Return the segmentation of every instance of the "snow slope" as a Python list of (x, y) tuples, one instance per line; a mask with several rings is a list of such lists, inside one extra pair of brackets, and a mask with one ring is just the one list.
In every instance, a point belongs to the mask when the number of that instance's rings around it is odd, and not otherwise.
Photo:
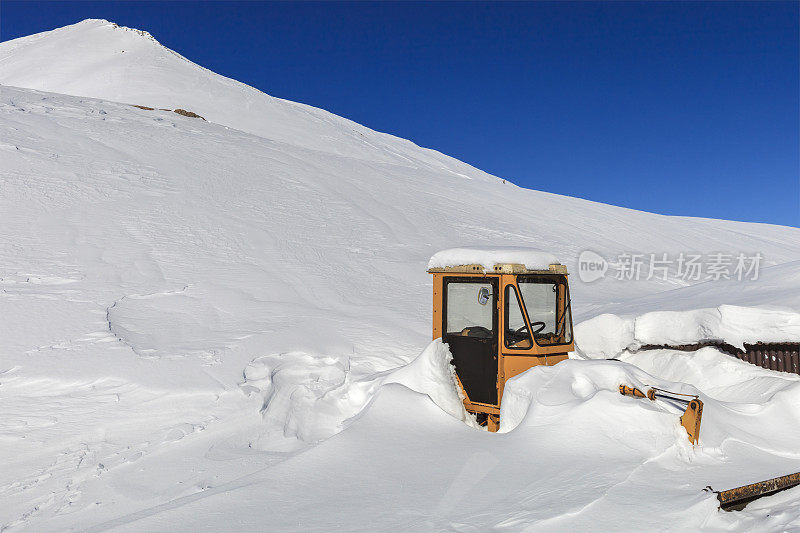
[[(650, 527), (659, 496), (686, 527), (784, 527), (798, 516), (787, 511), (797, 492), (778, 497), (769, 511), (720, 516), (698, 486), (732, 482), (742, 468), (759, 479), (799, 462), (790, 442), (796, 435), (796, 379), (738, 366), (737, 377), (701, 383), (671, 354), (636, 355), (635, 364), (660, 380), (694, 387), (721, 406), (717, 436), (699, 453), (684, 446), (673, 413), (636, 404), (605, 389), (622, 375), (644, 380), (641, 370), (611, 362), (576, 361), (520, 376), (531, 403), (515, 401), (520, 426), (504, 435), (486, 435), (441, 411), (449, 397), (435, 363), (411, 365), (400, 380), (393, 370), (411, 361), (430, 342), (430, 280), (424, 269), (434, 251), (455, 246), (528, 246), (551, 252), (574, 272), (578, 254), (587, 248), (608, 256), (622, 252), (761, 252), (767, 267), (759, 282), (605, 281), (583, 284), (573, 275), (571, 290), (576, 321), (609, 311), (621, 315), (671, 308), (692, 309), (722, 305), (768, 305), (800, 310), (800, 230), (788, 227), (660, 216), (516, 187), (444, 155), (307, 106), (279, 100), (203, 69), (158, 44), (147, 34), (94, 20), (0, 44), (0, 399), (6, 408), (0, 423), (0, 527), (54, 530), (116, 527), (155, 530), (197, 527), (212, 529), (315, 528), (469, 528), (591, 524), (598, 513)], [(788, 426), (773, 442), (751, 441), (752, 424), (777, 424)], [(698, 377), (715, 367), (746, 364), (705, 351)], [(469, 494), (494, 494), (497, 506), (464, 509)], [(620, 444), (615, 415), (628, 421), (636, 443)], [(189, 109), (207, 121), (129, 105)], [(742, 384), (756, 377), (764, 388), (736, 399)], [(530, 451), (540, 440), (553, 459)], [(668, 486), (641, 487), (660, 474)]]
[(86, 20), (77, 24), (0, 44), (0, 83), (67, 94), (81, 95), (157, 108), (184, 109), (197, 113), (210, 121), (291, 145), (372, 161), (430, 164), (453, 171), (471, 170), (473, 179), (486, 180), (490, 177), (458, 161), (415, 146), (406, 140), (373, 131), (358, 124), (319, 109), (269, 96), (254, 88), (210, 72), (160, 44), (147, 32), (118, 26), (106, 20)]

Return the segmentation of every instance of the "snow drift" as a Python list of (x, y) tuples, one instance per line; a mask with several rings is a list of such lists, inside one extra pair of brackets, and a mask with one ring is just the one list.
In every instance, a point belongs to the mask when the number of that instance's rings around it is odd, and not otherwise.
[[(365, 530), (374, 528), (443, 530), (469, 526), (476, 529), (610, 530), (624, 520), (646, 530), (755, 529), (779, 530), (797, 526), (798, 491), (789, 491), (764, 499), (751, 510), (735, 513), (718, 512), (716, 498), (703, 487), (723, 488), (790, 471), (800, 460), (794, 444), (800, 436), (800, 421), (785, 414), (798, 399), (800, 378), (771, 376), (770, 394), (741, 393), (741, 387), (765, 371), (735, 360), (744, 370), (711, 397), (692, 385), (656, 377), (626, 362), (569, 360), (552, 367), (537, 367), (510, 380), (504, 401), (502, 434), (475, 431), (441, 410), (424, 394), (387, 379), (377, 388), (370, 404), (345, 430), (311, 450), (242, 479), (208, 488), (203, 494), (101, 523), (101, 528), (152, 529), (165, 521), (198, 528), (221, 515), (235, 516), (241, 529), (325, 529), (333, 522)], [(616, 390), (619, 381), (642, 387), (649, 385), (700, 394), (707, 408), (699, 446), (691, 447), (678, 420), (680, 411), (667, 403), (623, 397)], [(428, 381), (432, 354), (440, 348), (430, 349), (407, 368), (403, 377), (410, 382)], [(705, 369), (712, 370), (728, 356), (717, 353), (709, 358)], [(472, 505), (477, 498), (487, 506)], [(264, 508), (282, 511), (263, 513)]]
[(712, 342), (724, 343), (744, 350), (744, 344), (794, 342), (800, 342), (800, 314), (792, 311), (723, 305), (717, 308), (686, 311), (659, 311), (647, 313), (634, 318), (623, 318), (610, 314), (604, 314), (576, 325), (576, 351), (586, 358), (614, 358), (626, 350), (635, 351), (643, 345), (676, 346)]

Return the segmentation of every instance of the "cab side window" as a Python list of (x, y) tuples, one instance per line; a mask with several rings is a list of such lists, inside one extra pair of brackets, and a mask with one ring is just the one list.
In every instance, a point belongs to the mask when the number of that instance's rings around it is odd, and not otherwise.
[(532, 346), (529, 333), (523, 316), (523, 312), (520, 305), (515, 288), (511, 285), (507, 285), (505, 291), (505, 313), (506, 319), (504, 341), (506, 346), (510, 348), (527, 349)]
[(492, 337), (494, 298), (492, 285), (487, 283), (451, 282), (446, 284), (446, 334), (451, 335), (482, 337)]

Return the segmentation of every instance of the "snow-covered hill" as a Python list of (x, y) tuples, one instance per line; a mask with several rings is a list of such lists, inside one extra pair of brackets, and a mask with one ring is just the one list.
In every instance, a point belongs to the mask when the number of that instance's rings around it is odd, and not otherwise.
[[(541, 460), (515, 461), (543, 437), (535, 428), (504, 434), (505, 451), (496, 454), (492, 437), (452, 420), (416, 390), (412, 380), (380, 388), (389, 371), (413, 359), (430, 341), (430, 280), (424, 269), (433, 251), (460, 245), (531, 246), (552, 252), (574, 272), (579, 252), (589, 249), (610, 258), (621, 253), (761, 253), (764, 267), (760, 281), (696, 282), (679, 279), (571, 281), (576, 321), (608, 311), (620, 314), (734, 304), (799, 308), (800, 229), (767, 225), (661, 216), (521, 188), (441, 154), (313, 108), (278, 99), (202, 68), (158, 44), (149, 34), (92, 20), (0, 44), (0, 397), (7, 413), (0, 421), (0, 450), (7, 459), (0, 470), (0, 526), (55, 530), (103, 525), (161, 530), (197, 523), (211, 529), (326, 528), (333, 505), (320, 506), (323, 496), (339, 491), (335, 501), (353, 513), (335, 515), (341, 529), (372, 529), (378, 520), (393, 528), (523, 527), (585, 523), (599, 509), (635, 524), (653, 525), (643, 498), (638, 514), (613, 497), (613, 487), (656, 457), (656, 474), (689, 465), (697, 475), (670, 503), (689, 527), (710, 523), (753, 524), (754, 515), (732, 519), (715, 515), (707, 496), (692, 495), (711, 464), (728, 483), (747, 454), (729, 451), (722, 436), (700, 451), (687, 450), (672, 429), (673, 413), (646, 415), (602, 388), (620, 363), (575, 361), (554, 373), (577, 397), (564, 399), (564, 420), (574, 429), (599, 412), (630, 416), (626, 438), (635, 452), (607, 465), (592, 455), (622, 445), (599, 427), (613, 415), (574, 432), (557, 423), (553, 431), (570, 444), (547, 469)], [(736, 402), (735, 389), (752, 376), (770, 382), (767, 394), (744, 397), (750, 412), (787, 410), (785, 397), (798, 394), (795, 377), (774, 377), (717, 353), (705, 365), (733, 364), (742, 379), (713, 390), (722, 402)], [(759, 462), (778, 470), (800, 459), (786, 444), (796, 431), (797, 412), (774, 443), (757, 442)], [(515, 497), (485, 511), (465, 509), (487, 474), (497, 503), (510, 493)], [(731, 438), (746, 441), (747, 423), (728, 414), (720, 420), (745, 429)], [(430, 513), (417, 511), (431, 491), (443, 494)], [(556, 475), (575, 453), (587, 462)], [(185, 108), (207, 119), (185, 117), (163, 109)], [(661, 368), (657, 380), (682, 381)], [(564, 491), (582, 491), (587, 498), (563, 498)], [(590, 504), (600, 493), (611, 494), (601, 506)], [(575, 384), (593, 382), (597, 394)], [(364, 467), (348, 469), (361, 456)]]
[(197, 113), (209, 121), (291, 145), (371, 161), (425, 164), (457, 172), (470, 168), (475, 178), (489, 179), (487, 175), (451, 158), (415, 146), (406, 140), (373, 131), (356, 123), (316, 108), (269, 96), (254, 88), (208, 71), (162, 45), (147, 32), (123, 27), (104, 20), (87, 20), (77, 24), (3, 43), (0, 47), (0, 84), (85, 96), (157, 108), (184, 109)]

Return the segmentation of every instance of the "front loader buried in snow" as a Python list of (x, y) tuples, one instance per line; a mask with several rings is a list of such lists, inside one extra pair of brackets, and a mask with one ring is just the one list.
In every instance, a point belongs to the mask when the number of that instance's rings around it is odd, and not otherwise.
[(671, 403), (679, 405), (685, 409), (684, 413), (680, 419), (681, 425), (686, 429), (689, 439), (692, 444), (697, 444), (699, 440), (700, 426), (702, 418), (703, 402), (695, 395), (691, 395), (676, 393), (655, 388), (649, 388), (645, 394), (639, 389), (620, 384), (619, 390), (622, 395), (643, 398), (647, 398), (653, 401), (657, 399), (666, 400)]
[[(720, 508), (726, 511), (741, 510), (749, 503), (759, 498), (770, 495), (800, 485), (800, 472), (721, 491), (716, 491), (709, 486), (703, 489), (710, 492), (715, 492), (720, 503)], [(667, 400), (672, 403), (685, 404), (685, 411), (680, 420), (681, 424), (686, 430), (690, 441), (694, 444), (698, 444), (703, 408), (703, 403), (697, 396), (675, 393), (655, 388), (651, 388), (644, 392), (634, 387), (630, 387), (623, 384), (619, 386), (620, 393), (627, 396), (642, 398), (647, 398), (653, 401), (657, 399)]]
[(475, 264), (452, 265), (428, 270), (433, 276), (433, 339), (441, 338), (449, 347), (467, 411), (475, 414), (478, 422), (494, 433), (499, 427), (502, 395), (507, 380), (537, 365), (554, 365), (568, 358), (568, 352), (574, 350), (567, 269), (564, 265), (553, 263), (540, 270), (530, 269), (519, 263), (493, 262), (491, 266)]

